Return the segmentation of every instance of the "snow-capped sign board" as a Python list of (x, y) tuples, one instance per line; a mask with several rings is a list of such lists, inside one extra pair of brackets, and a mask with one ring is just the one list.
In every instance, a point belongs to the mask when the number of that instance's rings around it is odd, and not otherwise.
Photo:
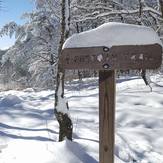
[(140, 25), (127, 24), (123, 23), (110, 22), (102, 25), (94, 29), (72, 35), (71, 37), (66, 40), (63, 46), (63, 49), (68, 48), (72, 48), (91, 47), (99, 47), (104, 46), (110, 48), (113, 46), (126, 45), (140, 45), (159, 44), (162, 46), (162, 43), (158, 35), (152, 28)]
[(128, 69), (154, 69), (158, 68), (161, 64), (162, 58), (162, 47), (158, 44), (151, 44), (149, 45), (128, 45), (114, 46), (109, 49), (110, 48), (104, 47), (95, 47), (69, 48), (63, 49), (60, 61), (64, 69), (87, 69), (106, 70), (112, 70), (119, 69), (123, 70)]
[(60, 66), (64, 69), (92, 69), (99, 70), (99, 163), (114, 163), (114, 155), (115, 133), (115, 87), (115, 70), (118, 69), (124, 70), (127, 69), (154, 69), (158, 68), (161, 64), (162, 58), (162, 44), (157, 34), (151, 28), (142, 26), (125, 24), (121, 23), (107, 23), (97, 28), (92, 30), (77, 34), (71, 37), (65, 42), (59, 62)]

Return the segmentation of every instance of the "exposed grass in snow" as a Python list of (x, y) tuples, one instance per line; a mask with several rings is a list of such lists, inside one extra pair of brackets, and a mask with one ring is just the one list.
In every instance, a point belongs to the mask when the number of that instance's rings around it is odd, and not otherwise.
[[(98, 111), (98, 83), (97, 79), (88, 79), (81, 82), (75, 81), (72, 82), (67, 85), (66, 96), (69, 102), (70, 110), (70, 114), (73, 120), (74, 127), (73, 142), (66, 140), (62, 142), (58, 142), (58, 124), (54, 116), (53, 111), (54, 91), (48, 91), (34, 92), (31, 88), (24, 91), (12, 91), (0, 92), (0, 163), (82, 163), (98, 163), (98, 155), (99, 137), (98, 132), (99, 128)], [(115, 163), (163, 163), (163, 91), (163, 80), (162, 75), (158, 75), (153, 78), (154, 83), (152, 85), (154, 91), (150, 93), (150, 89), (144, 85), (143, 81), (137, 77), (120, 78), (117, 82), (117, 95), (116, 118), (116, 133), (115, 156)]]

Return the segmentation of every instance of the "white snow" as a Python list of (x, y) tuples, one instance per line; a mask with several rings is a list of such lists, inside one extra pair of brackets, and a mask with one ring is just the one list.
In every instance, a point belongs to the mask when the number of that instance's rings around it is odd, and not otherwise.
[(143, 60), (144, 56), (144, 54), (140, 54), (139, 59)]
[[(62, 84), (60, 83), (59, 85), (57, 94), (58, 98), (56, 109), (57, 111), (62, 113), (65, 114), (69, 115), (67, 107), (67, 101), (65, 97), (62, 97)], [(62, 75), (61, 73), (60, 75)]]
[(131, 60), (135, 60), (136, 59), (136, 55), (133, 55), (131, 58)]
[(68, 39), (66, 41), (63, 46), (63, 50), (65, 48), (86, 47), (101, 46), (104, 46), (109, 47), (119, 45), (140, 45), (153, 44), (157, 44), (155, 43), (162, 45), (161, 41), (157, 34), (152, 28), (144, 26), (134, 25), (122, 23), (110, 22), (102, 25), (95, 29), (84, 32), (77, 34), (75, 34)]
[(14, 105), (18, 104), (22, 102), (22, 99), (19, 97), (15, 95), (9, 94), (8, 95), (2, 98), (0, 102), (0, 106), (4, 106), (2, 107), (6, 106), (4, 107), (9, 106), (7, 107), (11, 106), (10, 107)]
[(32, 88), (27, 88), (22, 91), (26, 92), (30, 92), (28, 93), (33, 92), (34, 92), (34, 89)]
[(100, 63), (103, 59), (103, 55), (101, 54), (97, 56), (97, 59)]
[[(58, 124), (54, 116), (54, 91), (45, 91), (35, 92), (31, 89), (20, 91), (12, 91), (0, 92), (0, 163), (98, 163), (99, 155), (99, 142), (98, 127), (99, 129), (98, 110), (98, 79), (84, 79), (81, 83), (75, 80), (67, 84), (65, 93), (69, 101), (70, 110), (70, 114), (73, 120), (74, 127), (73, 142), (66, 140), (62, 142), (58, 142)], [(163, 75), (157, 75), (152, 78), (152, 82), (153, 92), (150, 92), (150, 88), (145, 86), (143, 80), (135, 76), (131, 77), (126, 76), (117, 80), (116, 130), (115, 155), (115, 163), (163, 163), (163, 91)]]

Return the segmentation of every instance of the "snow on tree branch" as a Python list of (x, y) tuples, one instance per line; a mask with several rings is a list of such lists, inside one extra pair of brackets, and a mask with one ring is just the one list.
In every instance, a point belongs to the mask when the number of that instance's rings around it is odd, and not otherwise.
[[(98, 14), (98, 12), (96, 12), (89, 14), (84, 15), (84, 17), (82, 18), (78, 16), (74, 16), (73, 19), (74, 17), (74, 22), (81, 22), (90, 20), (94, 20), (100, 18), (109, 16), (122, 15), (128, 15), (137, 14), (139, 13), (139, 9), (134, 9), (136, 10), (115, 10), (110, 12), (106, 12)], [(159, 19), (163, 19), (161, 17), (161, 13), (158, 11), (150, 7), (146, 7), (144, 8), (143, 8), (142, 12), (147, 12), (152, 13), (159, 17), (161, 18)]]

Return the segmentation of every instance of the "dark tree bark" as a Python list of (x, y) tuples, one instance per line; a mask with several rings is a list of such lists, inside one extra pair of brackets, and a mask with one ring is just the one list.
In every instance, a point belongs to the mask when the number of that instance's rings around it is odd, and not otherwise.
[(139, 0), (139, 17), (138, 24), (141, 25), (142, 25), (142, 15), (143, 5), (142, 0)]
[(163, 0), (159, 0), (160, 8), (161, 14), (163, 18)]
[[(138, 24), (141, 25), (142, 25), (142, 14), (143, 8), (143, 4), (142, 0), (139, 0), (139, 17)], [(149, 85), (150, 89), (151, 87), (147, 79), (146, 74), (146, 70), (141, 70), (141, 76), (144, 81), (144, 83), (147, 85)]]

